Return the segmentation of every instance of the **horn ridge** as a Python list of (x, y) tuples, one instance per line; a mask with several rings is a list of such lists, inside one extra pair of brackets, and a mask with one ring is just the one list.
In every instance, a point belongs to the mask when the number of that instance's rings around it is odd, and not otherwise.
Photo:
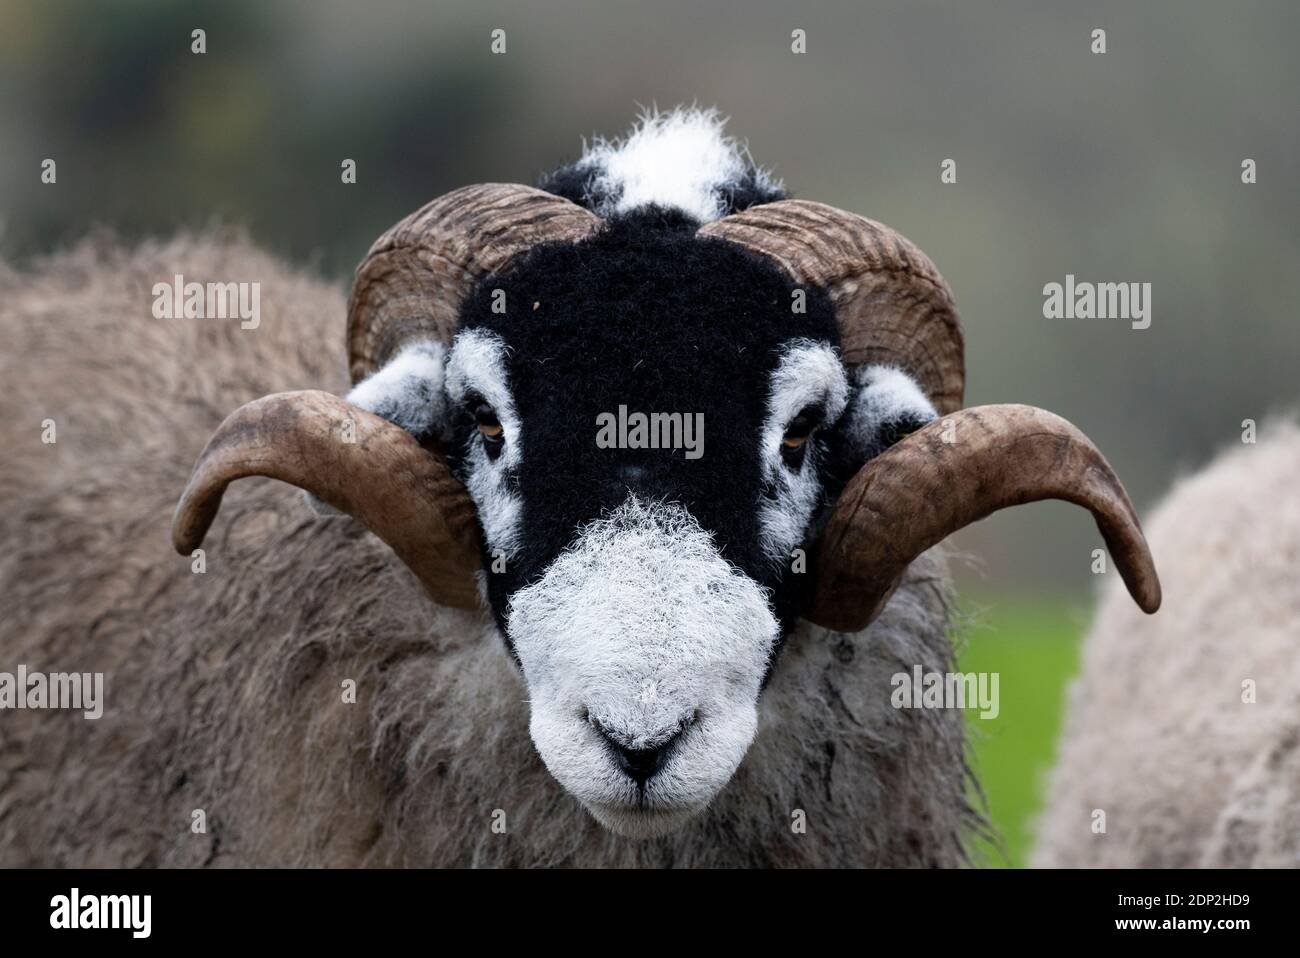
[(878, 362), (901, 367), (913, 375), (939, 411), (947, 414), (961, 408), (964, 389), (964, 341), (952, 294), (935, 265), (918, 247), (885, 225), (821, 203), (803, 200), (782, 200), (753, 207), (701, 227), (697, 235), (726, 239), (773, 259), (795, 283), (824, 287), (835, 309), (840, 330), (842, 355), (849, 366)]
[(349, 373), (354, 384), (377, 370), (408, 342), (423, 337), (447, 343), (455, 336), (461, 304), (477, 282), (508, 264), (516, 255), (542, 242), (578, 240), (594, 232), (601, 222), (595, 215), (570, 201), (530, 186), (491, 183), (467, 186), (437, 197), (387, 230), (375, 242), (357, 269), (349, 304), (348, 335)]

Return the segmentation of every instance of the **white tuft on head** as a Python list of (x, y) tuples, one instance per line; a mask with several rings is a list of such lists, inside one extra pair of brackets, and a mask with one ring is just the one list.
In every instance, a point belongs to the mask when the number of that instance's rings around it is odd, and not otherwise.
[[(643, 837), (671, 830), (705, 807), (730, 778), (746, 753), (756, 729), (758, 694), (779, 629), (762, 588), (723, 559), (708, 533), (680, 506), (642, 502), (633, 496), (607, 517), (590, 524), (538, 581), (513, 595), (506, 625), (529, 686), (532, 738), (549, 771), (607, 827), (626, 836)], [(640, 789), (612, 758), (607, 736), (639, 749), (661, 743), (681, 733), (663, 768)]]
[(705, 224), (727, 213), (729, 192), (747, 180), (765, 191), (780, 192), (782, 183), (763, 170), (754, 167), (744, 146), (723, 132), (726, 121), (716, 109), (679, 108), (667, 113), (647, 110), (624, 141), (597, 138), (585, 151), (576, 168), (598, 170), (592, 192), (601, 198), (595, 210), (603, 218), (654, 205), (678, 210)]

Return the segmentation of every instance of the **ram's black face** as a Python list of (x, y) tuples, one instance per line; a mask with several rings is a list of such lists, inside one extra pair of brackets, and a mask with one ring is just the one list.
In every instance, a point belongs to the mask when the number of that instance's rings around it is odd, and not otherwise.
[[(486, 590), (493, 611), (529, 682), (534, 739), (553, 773), (607, 825), (634, 835), (660, 830), (701, 807), (730, 776), (752, 737), (758, 693), (784, 636), (806, 603), (812, 574), (795, 554), (845, 469), (836, 467), (835, 426), (846, 406), (847, 381), (836, 354), (837, 330), (830, 304), (817, 290), (796, 291), (775, 266), (729, 242), (695, 239), (693, 225), (652, 213), (613, 222), (591, 241), (537, 248), (510, 271), (483, 282), (464, 308), (462, 330), (446, 364), (454, 463), (476, 501), (484, 532)], [(624, 421), (633, 414), (674, 414), (677, 448), (606, 447), (622, 413)]]
[[(462, 329), (488, 332), (504, 343), (507, 385), (521, 430), (506, 478), (522, 502), (517, 545), (487, 578), (492, 610), (504, 620), (511, 594), (539, 577), (586, 524), (618, 508), (629, 497), (679, 504), (709, 533), (725, 560), (772, 592), (774, 609), (787, 627), (800, 612), (805, 576), (789, 576), (790, 555), (773, 554), (760, 529), (761, 504), (779, 497), (779, 484), (767, 472), (762, 441), (768, 423), (772, 373), (792, 342), (839, 345), (831, 306), (817, 289), (799, 293), (772, 263), (724, 241), (695, 239), (692, 223), (653, 213), (613, 222), (600, 237), (579, 245), (559, 244), (536, 250), (510, 272), (482, 284), (465, 308)], [(684, 430), (670, 427), (688, 448), (607, 448), (598, 425), (619, 419), (620, 412), (677, 414)], [(500, 410), (474, 389), (455, 409), (455, 450), (481, 444), (490, 458), (503, 456), (509, 437), (493, 435)], [(782, 467), (798, 473), (807, 464), (825, 471), (831, 431), (824, 402), (804, 410), (795, 427)], [(485, 568), (492, 569), (494, 544), (486, 542)], [(810, 444), (794, 448), (802, 428)]]

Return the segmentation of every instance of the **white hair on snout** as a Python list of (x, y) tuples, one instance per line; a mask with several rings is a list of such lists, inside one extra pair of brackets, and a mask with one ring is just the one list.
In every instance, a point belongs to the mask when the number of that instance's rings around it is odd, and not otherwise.
[[(629, 497), (618, 509), (584, 528), (573, 545), (555, 560), (538, 581), (512, 596), (506, 624), (529, 688), (532, 738), (549, 771), (605, 826), (626, 836), (642, 837), (671, 830), (699, 812), (730, 779), (753, 739), (757, 721), (757, 697), (779, 630), (765, 590), (722, 558), (708, 533), (682, 507)], [(621, 770), (598, 726), (629, 748), (650, 748), (681, 732), (661, 770), (647, 781), (643, 791)]]

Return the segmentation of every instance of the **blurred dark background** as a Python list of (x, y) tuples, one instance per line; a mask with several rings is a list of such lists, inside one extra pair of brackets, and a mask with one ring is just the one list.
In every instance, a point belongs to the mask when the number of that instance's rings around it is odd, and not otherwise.
[[(343, 284), (374, 236), (434, 195), (475, 180), (529, 181), (580, 151), (582, 136), (622, 134), (641, 105), (713, 104), (732, 117), (730, 129), (797, 194), (857, 211), (897, 227), (932, 255), (954, 288), (968, 334), (969, 403), (1025, 401), (1065, 414), (1093, 437), (1122, 476), (1141, 511), (1177, 477), (1240, 437), (1241, 423), (1296, 405), (1300, 193), (1297, 189), (1300, 5), (1293, 2), (811, 2), (464, 2), (2, 2), (0, 17), (0, 255), (17, 262), (69, 242), (101, 223), (130, 238), (219, 223), (245, 224), (260, 243)], [(1099, 538), (1084, 512), (1058, 503), (1000, 513), (957, 539), (980, 563), (961, 569), (961, 585), (987, 622), (1012, 607), (1030, 638), (1077, 637), (1097, 580), (1089, 570)], [(1139, 332), (1120, 320), (1045, 320), (1042, 287), (1070, 273), (1081, 280), (1152, 283), (1152, 327)], [(1041, 707), (1054, 715), (1072, 651), (1036, 673), (1052, 691)], [(40, 184), (43, 158), (57, 160), (57, 187)], [(343, 159), (357, 160), (357, 185), (340, 183)], [(1257, 161), (1258, 183), (1241, 183), (1242, 159)], [(506, 30), (507, 53), (491, 54), (490, 32)], [(192, 29), (206, 30), (207, 53), (191, 54)], [(956, 160), (957, 183), (941, 184), (940, 163)], [(1106, 30), (1107, 53), (1091, 53), (1093, 28)], [(807, 53), (791, 53), (793, 29), (807, 31)]]

